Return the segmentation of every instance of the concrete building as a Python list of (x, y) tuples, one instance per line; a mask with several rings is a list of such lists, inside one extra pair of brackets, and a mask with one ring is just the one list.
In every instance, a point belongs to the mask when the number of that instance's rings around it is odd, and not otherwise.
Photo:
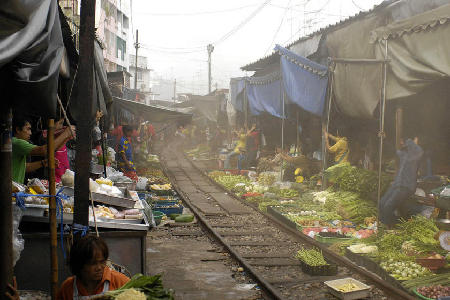
[[(96, 34), (104, 49), (104, 53), (105, 67), (108, 72), (123, 71), (128, 71), (129, 65), (128, 49), (133, 49), (133, 38), (130, 30), (131, 26), (130, 15), (131, 17), (131, 0), (96, 0), (96, 15), (95, 20)], [(59, 0), (60, 5), (68, 21), (71, 26), (76, 38), (76, 45), (78, 49), (79, 16), (80, 12), (80, 0)]]
[(141, 56), (138, 55), (137, 66), (137, 88), (135, 85), (135, 78), (134, 78), (136, 70), (135, 64), (136, 62), (136, 56), (130, 53), (129, 58), (129, 73), (131, 74), (130, 83), (130, 87), (133, 89), (137, 89), (143, 92), (151, 92), (150, 83), (150, 74), (151, 70), (148, 65), (147, 57)]

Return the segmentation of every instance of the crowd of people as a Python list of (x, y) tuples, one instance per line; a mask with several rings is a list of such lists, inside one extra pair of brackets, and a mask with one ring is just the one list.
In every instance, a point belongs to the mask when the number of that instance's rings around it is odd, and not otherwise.
[[(137, 125), (125, 124), (116, 126), (112, 125), (109, 131), (104, 133), (103, 140), (100, 125), (103, 114), (99, 111), (96, 115), (96, 122), (92, 134), (93, 164), (109, 164), (113, 161), (117, 161), (117, 168), (126, 176), (137, 182), (136, 168), (134, 158), (139, 153), (144, 155), (151, 152), (152, 142), (155, 138), (156, 134), (152, 124), (141, 119)], [(47, 147), (45, 141), (47, 134), (47, 130), (32, 130), (33, 121), (19, 114), (14, 114), (12, 127), (13, 131), (12, 141), (12, 180), (21, 184), (25, 183), (27, 178), (44, 177), (44, 168), (48, 166)], [(76, 126), (64, 126), (64, 118), (55, 123), (55, 179), (58, 184), (67, 169), (74, 169), (75, 153), (75, 146), (72, 140), (76, 138)], [(116, 154), (114, 158), (108, 157), (110, 152), (102, 147), (112, 148)]]

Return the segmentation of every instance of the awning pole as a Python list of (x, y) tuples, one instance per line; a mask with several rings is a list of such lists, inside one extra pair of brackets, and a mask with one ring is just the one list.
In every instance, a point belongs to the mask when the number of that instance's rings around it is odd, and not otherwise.
[(298, 155), (299, 155), (299, 149), (298, 151), (300, 142), (299, 139), (299, 112), (297, 107), (296, 109), (296, 147), (295, 154)]
[(11, 134), (12, 112), (10, 108), (5, 107), (0, 113), (0, 171), (2, 175), (2, 179), (0, 182), (0, 200), (2, 204), (0, 211), (0, 293), (2, 300), (7, 289), (7, 284), (12, 284), (13, 274), (13, 261), (12, 238), (12, 208), (11, 193), (12, 195), (11, 184), (12, 174), (11, 159), (12, 151)]
[[(377, 206), (379, 207), (381, 196), (381, 178), (382, 168), (383, 146), (383, 140), (385, 136), (384, 129), (385, 115), (386, 93), (387, 68), (388, 45), (388, 41), (384, 39), (385, 43), (385, 61), (382, 65), (382, 88), (381, 95), (382, 97), (380, 105), (380, 130), (379, 135), (380, 141), (379, 158), (378, 181), (378, 189)], [(376, 223), (379, 224), (379, 217)]]
[(244, 98), (244, 127), (248, 128), (248, 104), (247, 87), (247, 80), (245, 80), (245, 86), (244, 91), (245, 89)]
[[(281, 85), (282, 106), (283, 112), (282, 124), (281, 129), (281, 147), (283, 153), (284, 151), (284, 136), (285, 118), (285, 95)], [(281, 179), (283, 182), (283, 165), (284, 161), (282, 158), (281, 162), (281, 166), (280, 171), (281, 175)], [(280, 79), (280, 84), (282, 84), (282, 82)]]
[[(54, 196), (49, 198), (49, 213), (50, 235), (50, 244), (51, 277), (50, 275), (51, 283), (51, 295), (52, 299), (56, 299), (56, 296), (58, 288), (58, 265), (57, 242), (57, 231), (56, 208), (56, 198), (54, 197), (56, 194), (55, 171), (55, 154), (54, 131), (55, 133), (54, 119), (48, 119), (47, 153), (48, 161), (49, 191), (49, 195)], [(59, 229), (63, 231), (63, 228)]]
[[(324, 126), (325, 131), (328, 132), (329, 128), (330, 116), (332, 99), (333, 91), (334, 75), (334, 71), (335, 63), (331, 62), (329, 67), (328, 74), (329, 82), (328, 93), (328, 97), (327, 114), (326, 123), (321, 126)], [(321, 189), (324, 190), (327, 188), (327, 181), (325, 175), (325, 171), (327, 167), (327, 154), (326, 139), (328, 139), (322, 129), (322, 182)]]

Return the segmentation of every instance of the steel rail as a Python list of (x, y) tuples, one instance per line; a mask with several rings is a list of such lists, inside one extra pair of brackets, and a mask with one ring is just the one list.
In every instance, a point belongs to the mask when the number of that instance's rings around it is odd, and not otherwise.
[(216, 182), (204, 173), (205, 172), (196, 166), (193, 161), (189, 159), (184, 154), (184, 158), (190, 162), (193, 167), (209, 180), (213, 184), (220, 189), (241, 203), (253, 209), (257, 212), (263, 215), (268, 219), (278, 225), (278, 227), (283, 229), (288, 232), (300, 241), (304, 242), (313, 246), (321, 249), (324, 254), (329, 258), (342, 264), (354, 271), (376, 283), (383, 290), (394, 294), (402, 299), (412, 300), (417, 299), (410, 294), (394, 286), (388, 282), (382, 279), (375, 274), (360, 267), (347, 258), (339, 255), (325, 247), (317, 241), (305, 235), (297, 230), (287, 226), (272, 216), (266, 213), (261, 211), (255, 207), (244, 201)]
[[(218, 233), (200, 213), (196, 207), (192, 205), (188, 196), (178, 186), (177, 181), (171, 173), (166, 166), (164, 161), (161, 159), (161, 166), (165, 174), (167, 175), (176, 191), (181, 195), (185, 203), (193, 213), (196, 217), (212, 236), (224, 246), (227, 250), (243, 267), (249, 274), (258, 284), (265, 294), (275, 300), (286, 300), (272, 285), (259, 275), (257, 271), (249, 264), (246, 261), (238, 252), (234, 250), (232, 246)], [(202, 172), (200, 173), (204, 176)]]

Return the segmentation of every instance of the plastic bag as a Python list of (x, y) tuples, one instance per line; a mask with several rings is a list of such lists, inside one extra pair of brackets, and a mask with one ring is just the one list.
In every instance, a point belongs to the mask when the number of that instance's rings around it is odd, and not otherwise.
[(147, 186), (148, 178), (142, 177), (138, 177), (138, 181), (136, 185), (136, 190), (145, 191)]
[(13, 206), (12, 212), (13, 216), (13, 234), (12, 238), (13, 250), (13, 266), (15, 266), (16, 262), (19, 260), (21, 252), (23, 251), (24, 247), (24, 240), (19, 230), (19, 225), (23, 214), (21, 209), (18, 206), (14, 205)]
[(65, 173), (61, 176), (61, 181), (64, 186), (73, 187), (74, 185), (74, 181), (75, 173), (69, 169), (66, 169)]

